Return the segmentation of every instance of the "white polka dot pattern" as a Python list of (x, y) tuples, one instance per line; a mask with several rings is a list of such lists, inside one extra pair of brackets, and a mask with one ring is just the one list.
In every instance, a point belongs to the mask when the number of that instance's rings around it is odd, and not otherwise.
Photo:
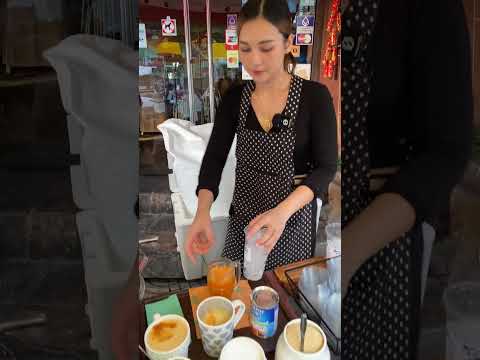
[[(251, 105), (250, 101), (255, 85), (251, 80), (244, 88), (242, 96), (237, 133), (237, 145), (236, 152), (237, 162), (235, 187), (232, 205), (233, 211), (230, 217), (223, 256), (235, 260), (243, 261), (245, 238), (244, 229), (252, 219), (258, 215), (276, 207), (280, 202), (287, 198), (294, 189), (294, 182), (295, 168), (294, 163), (295, 133), (293, 120), (289, 128), (276, 132), (266, 133), (245, 128), (246, 121)], [(313, 223), (312, 204), (310, 203), (292, 216), (287, 223), (284, 232), (268, 257), (266, 266), (267, 270), (311, 257), (313, 250)], [(303, 81), (300, 77), (294, 76), (291, 82), (284, 114), (294, 120), (298, 112)]]
[[(417, 326), (415, 312), (416, 302), (412, 303), (411, 291), (418, 285), (417, 279), (412, 276), (411, 265), (415, 258), (410, 237), (403, 237), (391, 243), (364, 263), (352, 278), (347, 294), (342, 303), (342, 359), (405, 359), (412, 359), (415, 352), (411, 328)], [(361, 212), (373, 200), (369, 190), (369, 174), (370, 167), (367, 118), (372, 70), (368, 66), (367, 47), (363, 46), (350, 64), (342, 66), (342, 224), (345, 225)], [(342, 27), (349, 33), (361, 32), (366, 39), (363, 43), (367, 43), (373, 31), (377, 14), (378, 0), (351, 0), (348, 8), (343, 17)]]

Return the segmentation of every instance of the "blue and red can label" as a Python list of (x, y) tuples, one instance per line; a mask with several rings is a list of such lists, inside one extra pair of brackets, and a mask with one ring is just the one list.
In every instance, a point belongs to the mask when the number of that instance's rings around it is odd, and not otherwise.
[(279, 301), (278, 293), (270, 287), (262, 286), (254, 289), (252, 296), (252, 302), (250, 318), (252, 331), (254, 335), (260, 338), (269, 338), (274, 336), (276, 332), (278, 323)]

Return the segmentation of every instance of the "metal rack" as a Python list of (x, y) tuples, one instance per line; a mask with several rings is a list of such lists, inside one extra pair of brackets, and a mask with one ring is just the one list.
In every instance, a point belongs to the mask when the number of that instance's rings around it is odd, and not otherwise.
[(129, 47), (135, 48), (138, 44), (138, 2), (133, 0), (82, 0), (82, 12), (81, 29), (83, 33), (91, 34), (120, 40)]
[(318, 310), (311, 303), (303, 292), (299, 288), (292, 275), (295, 272), (301, 271), (305, 268), (313, 266), (324, 265), (328, 259), (324, 259), (313, 263), (309, 263), (308, 265), (302, 265), (286, 270), (285, 273), (291, 292), (297, 303), (310, 317), (313, 320), (319, 324), (327, 335), (327, 341), (331, 351), (336, 355), (339, 355), (341, 351), (341, 338), (337, 337), (332, 330), (330, 325), (323, 319)]

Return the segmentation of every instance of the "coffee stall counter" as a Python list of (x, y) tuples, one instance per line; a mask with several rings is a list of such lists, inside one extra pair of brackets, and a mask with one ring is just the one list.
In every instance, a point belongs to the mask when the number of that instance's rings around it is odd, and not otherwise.
[[(253, 335), (249, 327), (236, 330), (233, 337), (245, 336), (253, 339), (259, 343), (264, 350), (268, 360), (273, 360), (275, 357), (275, 350), (278, 339), (288, 322), (293, 319), (300, 317), (300, 311), (293, 303), (291, 297), (287, 294), (278, 280), (274, 272), (270, 271), (264, 273), (263, 278), (258, 282), (248, 281), (252, 289), (259, 286), (268, 286), (274, 289), (278, 292), (280, 299), (277, 331), (273, 337), (268, 339), (262, 339)], [(186, 319), (190, 324), (192, 331), (192, 342), (189, 348), (189, 358), (192, 360), (208, 360), (212, 359), (204, 351), (201, 339), (197, 339), (194, 332), (195, 327), (190, 298), (188, 291), (182, 291), (177, 294), (182, 310)], [(141, 342), (143, 346), (143, 333), (146, 328), (145, 310), (142, 309), (143, 316), (141, 318), (142, 323)], [(145, 301), (145, 304), (154, 302), (160, 300), (159, 298), (150, 298)], [(143, 353), (140, 359), (145, 359)]]

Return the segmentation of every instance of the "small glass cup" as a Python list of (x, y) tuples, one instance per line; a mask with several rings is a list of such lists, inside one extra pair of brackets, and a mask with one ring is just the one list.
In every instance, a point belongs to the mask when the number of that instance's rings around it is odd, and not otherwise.
[(234, 289), (239, 285), (240, 279), (240, 263), (236, 261), (232, 261), (228, 259), (221, 259), (212, 262), (208, 265), (207, 284), (211, 296), (222, 296), (231, 299)]

